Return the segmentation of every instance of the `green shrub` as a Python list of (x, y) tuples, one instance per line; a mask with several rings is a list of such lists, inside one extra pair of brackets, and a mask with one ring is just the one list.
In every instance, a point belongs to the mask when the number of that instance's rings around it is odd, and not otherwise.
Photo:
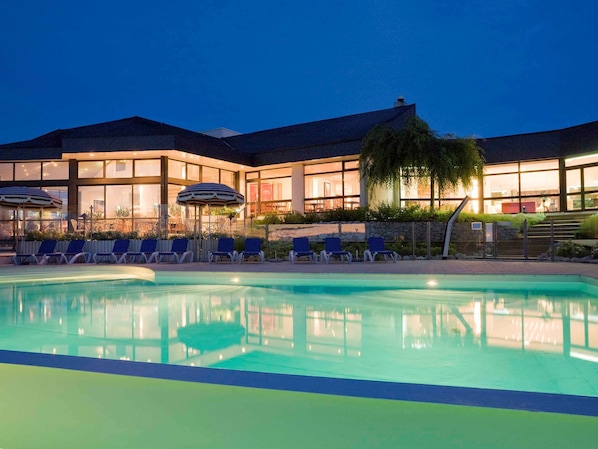
[(566, 257), (571, 258), (575, 257), (577, 258), (581, 258), (592, 255), (592, 248), (574, 243), (569, 241), (559, 244), (555, 249), (555, 255), (561, 257)]
[(585, 219), (581, 224), (580, 228), (575, 234), (576, 238), (598, 238), (598, 214), (594, 214)]

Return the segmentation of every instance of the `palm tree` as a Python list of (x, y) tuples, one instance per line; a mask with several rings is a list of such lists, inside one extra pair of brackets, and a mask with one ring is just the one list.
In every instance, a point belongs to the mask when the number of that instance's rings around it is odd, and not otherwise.
[(434, 210), (434, 199), (436, 187), (440, 193), (462, 184), (466, 189), (470, 186), (473, 178), (480, 176), (484, 162), (483, 151), (473, 138), (461, 138), (450, 135), (440, 138), (421, 117), (414, 116), (407, 120), (403, 129), (398, 130), (383, 124), (373, 128), (363, 139), (360, 157), (360, 167), (361, 177), (366, 179), (368, 189), (371, 193), (376, 186), (394, 187), (401, 179), (407, 186), (416, 179), (429, 179), (431, 192), (430, 209)]

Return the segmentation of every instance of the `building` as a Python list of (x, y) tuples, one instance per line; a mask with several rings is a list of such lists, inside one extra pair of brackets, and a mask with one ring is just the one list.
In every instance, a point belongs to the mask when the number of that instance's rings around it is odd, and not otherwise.
[[(58, 219), (71, 227), (78, 226), (82, 216), (94, 219), (94, 225), (102, 229), (131, 230), (147, 233), (159, 231), (180, 232), (188, 229), (193, 212), (176, 204), (176, 196), (185, 186), (200, 182), (218, 182), (236, 188), (246, 196), (246, 207), (237, 215), (242, 218), (258, 217), (268, 213), (315, 212), (339, 208), (350, 209), (368, 205), (364, 181), (360, 179), (358, 162), (362, 138), (376, 125), (383, 123), (399, 129), (415, 112), (415, 106), (398, 101), (393, 108), (245, 134), (239, 134), (224, 128), (200, 133), (137, 117), (52, 132), (27, 141), (0, 145), (0, 186), (13, 185), (40, 187), (63, 200), (63, 211), (43, 213), (49, 223)], [(469, 210), (491, 213), (598, 210), (598, 121), (566, 129), (478, 140), (484, 149), (487, 163), (482, 180), (477, 180), (469, 191), (459, 189), (436, 196), (439, 205), (456, 205), (468, 194), (471, 198)], [(415, 204), (428, 205), (430, 195), (426, 182), (375, 193), (377, 201), (387, 201), (402, 205)], [(10, 211), (4, 211), (0, 219), (11, 220)]]

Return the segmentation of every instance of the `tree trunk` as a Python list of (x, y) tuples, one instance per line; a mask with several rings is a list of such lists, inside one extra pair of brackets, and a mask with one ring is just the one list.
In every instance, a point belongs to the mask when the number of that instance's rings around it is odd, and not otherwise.
[(435, 192), (434, 194), (435, 187), (434, 178), (432, 175), (430, 178), (430, 212), (433, 213), (435, 208)]

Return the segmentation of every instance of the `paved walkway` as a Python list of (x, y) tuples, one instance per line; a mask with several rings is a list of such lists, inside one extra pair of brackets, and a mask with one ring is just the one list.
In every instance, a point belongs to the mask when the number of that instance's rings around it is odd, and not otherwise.
[[(483, 260), (417, 260), (411, 261), (365, 263), (361, 262), (346, 263), (332, 263), (328, 264), (303, 262), (292, 264), (286, 261), (278, 262), (232, 264), (227, 262), (209, 264), (201, 262), (178, 264), (157, 264), (139, 265), (157, 271), (212, 272), (281, 272), (328, 273), (368, 273), (409, 274), (508, 274), (581, 275), (598, 278), (598, 264), (563, 262), (558, 262)], [(64, 265), (38, 265), (16, 266), (6, 264), (0, 266), (0, 274), (8, 275), (10, 271), (23, 273), (32, 268), (53, 270), (58, 269), (63, 270), (68, 267)], [(89, 267), (97, 267), (90, 263)], [(105, 263), (97, 266), (107, 266)]]

